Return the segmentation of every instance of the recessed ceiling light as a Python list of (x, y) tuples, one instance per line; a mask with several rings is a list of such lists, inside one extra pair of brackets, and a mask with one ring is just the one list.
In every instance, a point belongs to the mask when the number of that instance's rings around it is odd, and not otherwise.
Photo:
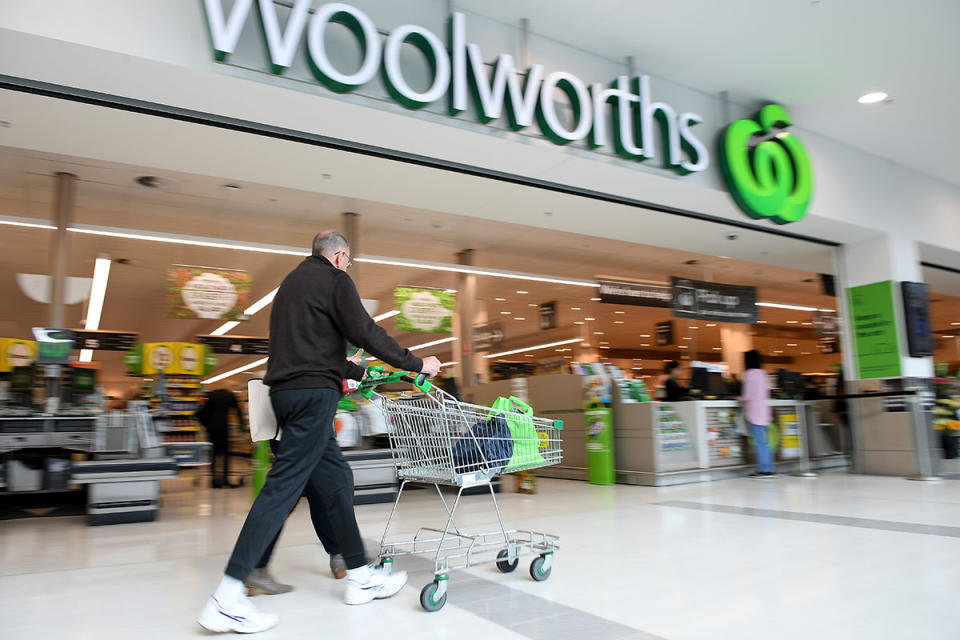
[(576, 311), (578, 311), (582, 309), (579, 307), (572, 307), (569, 309)]
[(609, 344), (609, 341), (600, 341), (600, 344)]
[(614, 321), (614, 324), (624, 324), (624, 321)]
[(648, 343), (643, 343), (639, 346), (647, 347), (652, 346)]
[(513, 319), (521, 321), (525, 320), (525, 318), (523, 317), (514, 317)]
[(951, 325), (954, 326), (960, 326), (960, 322), (952, 322)]
[(625, 314), (625, 311), (615, 311), (615, 314)]
[(540, 305), (533, 303), (528, 303), (528, 307), (537, 307)]
[(509, 311), (501, 311), (500, 313), (503, 315), (509, 315), (512, 313)]
[(718, 351), (722, 351), (722, 347), (713, 347), (712, 350)]
[(699, 327), (697, 326), (690, 326), (687, 328), (692, 329), (699, 329)]
[(863, 95), (858, 98), (858, 103), (863, 104), (873, 104), (883, 102), (888, 100), (889, 96), (886, 92), (880, 91), (872, 91)]
[(644, 338), (648, 338), (652, 336), (649, 334), (640, 334), (639, 337)]
[(578, 325), (582, 325), (585, 323), (582, 321), (575, 321), (574, 324)]
[(759, 319), (758, 324), (765, 324), (768, 322), (764, 320), (760, 320)]
[(801, 355), (811, 355), (811, 352), (801, 352)]
[(685, 345), (680, 345), (679, 348), (682, 349), (688, 349), (689, 347)]
[(601, 298), (597, 298), (599, 297), (595, 298), (590, 298), (591, 301), (601, 301)]
[(952, 338), (956, 336), (950, 335), (943, 335), (942, 338)]
[(611, 349), (611, 347), (607, 346), (601, 346), (598, 348), (603, 349)]
[(632, 370), (636, 370), (639, 371), (643, 370), (642, 367), (632, 367)]
[(530, 292), (523, 290), (517, 290), (516, 293), (519, 294), (524, 295), (522, 294), (527, 294)]
[(585, 320), (588, 321), (593, 321), (596, 319), (593, 317), (585, 317)]
[(788, 324), (797, 324), (800, 322), (796, 320), (789, 320), (785, 322)]
[(710, 327), (715, 327), (718, 325), (715, 323), (709, 323), (705, 326)]
[(693, 340), (693, 338), (691, 337), (683, 337), (683, 340)]
[(604, 335), (604, 332), (600, 331), (596, 331), (595, 330), (594, 335)]
[(799, 345), (796, 343), (788, 343), (787, 346), (790, 347), (796, 347)]
[(500, 301), (504, 302), (507, 300), (504, 298), (498, 298), (500, 297), (494, 299), (497, 301)]

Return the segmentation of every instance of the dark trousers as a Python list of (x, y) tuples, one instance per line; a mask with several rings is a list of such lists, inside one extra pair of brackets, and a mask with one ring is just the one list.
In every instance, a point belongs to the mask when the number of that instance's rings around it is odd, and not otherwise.
[[(312, 523), (317, 536), (329, 556), (340, 554), (340, 547), (338, 543), (319, 488), (308, 482), (303, 494), (308, 501)], [(267, 550), (256, 565), (257, 568), (264, 568), (268, 566), (280, 534), (279, 531), (276, 537), (270, 544)], [(280, 443), (275, 440), (270, 440), (271, 451), (276, 455)]]
[[(209, 433), (212, 445), (211, 475), (212, 486), (216, 487), (225, 485), (229, 485), (229, 443), (227, 430), (210, 430)], [(218, 467), (220, 470), (220, 476), (218, 479)]]
[(340, 392), (330, 389), (278, 390), (271, 394), (271, 401), (279, 427), (283, 430), (275, 461), (257, 498), (254, 502), (243, 526), (225, 571), (227, 575), (240, 580), (245, 579), (273, 542), (309, 482), (319, 490), (348, 569), (357, 568), (365, 564), (365, 554), (353, 508), (353, 474), (336, 443), (333, 423)]

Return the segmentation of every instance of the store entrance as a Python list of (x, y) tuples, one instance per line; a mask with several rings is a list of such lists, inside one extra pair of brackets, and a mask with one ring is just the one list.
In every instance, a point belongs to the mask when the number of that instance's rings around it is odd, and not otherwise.
[[(0, 294), (12, 301), (1, 320), (18, 361), (9, 371), (6, 411), (97, 418), (71, 442), (47, 436), (58, 428), (46, 424), (29, 447), (8, 447), (8, 460), (21, 448), (58, 450), (47, 457), (76, 462), (105, 453), (141, 456), (150, 448), (179, 464), (156, 470), (151, 482), (200, 474), (209, 483), (209, 450), (210, 430), (196, 418), (207, 391), (223, 388), (236, 394), (242, 416), (246, 381), (264, 372), (271, 296), (284, 277), (307, 253), (312, 235), (326, 228), (346, 230), (353, 244), (353, 276), (372, 316), (399, 342), (419, 355), (437, 355), (461, 397), (481, 402), (500, 379), (581, 380), (588, 364), (644, 383), (638, 399), (656, 400), (668, 361), (681, 364), (680, 383), (695, 390), (692, 400), (719, 400), (734, 395), (744, 350), (759, 349), (782, 392), (793, 397), (813, 386), (828, 387), (838, 368), (832, 247), (789, 237), (499, 181), (123, 112), (111, 113), (110, 124), (142, 142), (135, 149), (104, 130), (92, 107), (15, 94), (14, 105), (57, 114), (56, 123), (87, 123), (61, 133), (89, 155), (65, 155), (63, 140), (48, 144), (25, 135), (23, 148), (2, 148), (4, 186), (8, 204), (2, 242), (5, 277)], [(80, 293), (65, 309), (65, 328), (78, 330), (68, 364), (61, 365), (58, 396), (51, 396), (47, 369), (38, 369), (34, 329), (51, 326), (43, 285), (56, 255), (66, 255), (65, 270)], [(733, 322), (690, 313), (679, 317), (670, 303), (604, 298), (600, 281), (673, 293), (675, 279), (724, 299), (733, 286), (752, 290), (752, 315)], [(59, 197), (56, 174), (70, 174), (73, 191), (65, 244), (55, 245), (50, 213)], [(231, 473), (247, 477), (252, 449), (243, 419), (234, 415), (226, 455), (238, 459)], [(386, 444), (382, 432), (372, 432), (358, 419), (343, 419), (344, 446), (365, 450)], [(358, 486), (371, 486), (368, 496), (392, 492), (391, 466), (379, 459)], [(419, 326), (401, 313), (413, 295), (429, 298), (438, 321)], [(17, 467), (16, 491), (53, 486), (42, 469)], [(579, 469), (584, 447), (569, 436), (568, 467)], [(98, 412), (123, 412), (112, 432)], [(174, 140), (196, 144), (197, 152), (186, 157)], [(151, 416), (154, 432), (138, 433), (145, 414)], [(106, 441), (107, 433), (137, 434), (127, 440)], [(230, 304), (205, 304), (227, 290)], [(98, 270), (109, 272), (97, 296)]]

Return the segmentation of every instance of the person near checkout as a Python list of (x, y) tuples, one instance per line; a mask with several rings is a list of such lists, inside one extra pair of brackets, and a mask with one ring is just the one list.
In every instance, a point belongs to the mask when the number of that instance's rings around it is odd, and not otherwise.
[(665, 383), (665, 395), (664, 400), (668, 402), (677, 402), (685, 400), (690, 393), (690, 389), (680, 384), (676, 377), (680, 368), (679, 362), (675, 361), (668, 362), (665, 369), (667, 376)]

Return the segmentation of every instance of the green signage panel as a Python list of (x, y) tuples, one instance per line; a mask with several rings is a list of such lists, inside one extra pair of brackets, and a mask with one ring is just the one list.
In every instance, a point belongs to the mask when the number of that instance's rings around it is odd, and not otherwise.
[(849, 288), (848, 295), (851, 311), (858, 379), (868, 379), (898, 377), (902, 375), (893, 281), (884, 281), (867, 285)]

